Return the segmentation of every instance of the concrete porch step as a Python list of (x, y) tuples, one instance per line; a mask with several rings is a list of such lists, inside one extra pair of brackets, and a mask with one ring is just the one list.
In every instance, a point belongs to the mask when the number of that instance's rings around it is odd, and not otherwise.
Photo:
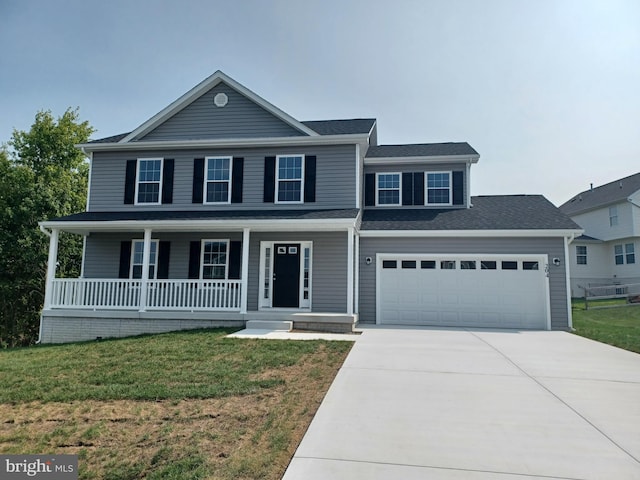
[(247, 320), (245, 329), (275, 330), (278, 331), (291, 331), (293, 327), (293, 321), (264, 320)]

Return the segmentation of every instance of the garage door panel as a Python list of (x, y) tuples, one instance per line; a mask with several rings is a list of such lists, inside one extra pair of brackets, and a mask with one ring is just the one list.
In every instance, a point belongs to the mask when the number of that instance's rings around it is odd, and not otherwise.
[[(379, 295), (379, 322), (382, 323), (515, 328), (546, 328), (548, 287), (541, 257), (527, 257), (515, 258), (511, 255), (488, 260), (477, 257), (449, 255), (439, 258), (414, 256), (409, 259), (399, 256), (388, 259), (395, 260), (398, 269), (378, 269)], [(528, 262), (527, 267), (538, 266), (538, 270), (523, 270), (524, 262)], [(417, 268), (400, 268), (409, 264)], [(442, 266), (456, 267), (444, 270)]]

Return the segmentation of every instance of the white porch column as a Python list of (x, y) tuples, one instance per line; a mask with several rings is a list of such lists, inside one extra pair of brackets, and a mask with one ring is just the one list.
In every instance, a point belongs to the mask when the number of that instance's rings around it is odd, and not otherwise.
[(355, 269), (354, 302), (354, 313), (359, 315), (359, 281), (360, 259), (360, 238), (359, 234), (356, 234), (355, 239), (355, 256), (354, 265)]
[(354, 228), (350, 227), (348, 230), (347, 274), (347, 314), (352, 315), (354, 312)]
[(149, 274), (151, 239), (152, 229), (144, 229), (143, 264), (141, 282), (139, 304), (139, 311), (143, 312), (146, 310), (147, 302), (147, 297)]
[(51, 232), (50, 237), (50, 242), (48, 256), (47, 272), (44, 305), (44, 309), (49, 309), (51, 305), (51, 301), (53, 285), (53, 281), (55, 278), (57, 263), (58, 243), (59, 235), (59, 230), (54, 228)]
[(240, 314), (247, 314), (248, 292), (249, 247), (250, 235), (250, 228), (243, 228), (242, 253), (241, 276), (241, 299)]

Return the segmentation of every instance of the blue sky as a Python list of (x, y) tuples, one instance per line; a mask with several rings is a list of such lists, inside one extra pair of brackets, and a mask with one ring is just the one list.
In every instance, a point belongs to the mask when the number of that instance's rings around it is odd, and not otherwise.
[(541, 193), (558, 205), (580, 191), (640, 171), (640, 2), (636, 0), (394, 0), (170, 1), (132, 0), (0, 0), (0, 142), (9, 141), (13, 129), (28, 130), (38, 110), (51, 110), (56, 116), (73, 106), (97, 129), (94, 138), (130, 131), (218, 69), (299, 120), (376, 117), (380, 144), (467, 141), (482, 155), (472, 172), (473, 195)]

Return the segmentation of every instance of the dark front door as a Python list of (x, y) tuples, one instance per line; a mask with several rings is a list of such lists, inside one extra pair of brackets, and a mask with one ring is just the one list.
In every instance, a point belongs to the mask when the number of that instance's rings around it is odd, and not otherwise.
[(299, 307), (300, 275), (300, 244), (274, 244), (275, 255), (274, 260), (273, 283), (273, 296), (272, 307), (282, 307), (295, 308)]

